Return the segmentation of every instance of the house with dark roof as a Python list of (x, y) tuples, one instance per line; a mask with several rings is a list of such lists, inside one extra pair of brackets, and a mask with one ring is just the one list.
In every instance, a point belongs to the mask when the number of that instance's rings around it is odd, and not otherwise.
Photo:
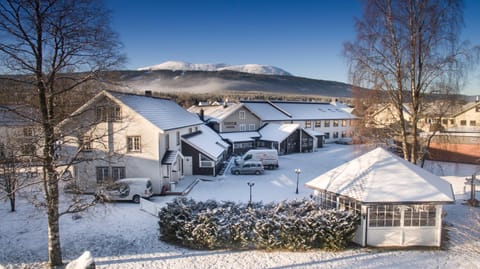
[[(216, 174), (211, 171), (212, 163), (196, 161), (200, 156), (207, 156), (209, 161), (213, 161), (215, 170), (222, 159), (228, 147), (216, 133), (205, 131), (203, 122), (196, 116), (188, 112), (171, 100), (153, 97), (147, 91), (145, 95), (139, 95), (107, 91), (102, 91), (90, 101), (72, 114), (70, 118), (60, 124), (61, 128), (70, 134), (64, 142), (69, 151), (65, 156), (74, 156), (80, 161), (74, 163), (73, 174), (81, 188), (91, 190), (108, 181), (131, 177), (147, 177), (152, 179), (154, 194), (160, 194), (173, 183), (177, 182), (187, 175), (191, 175), (195, 172), (204, 172), (209, 175)], [(205, 144), (205, 139), (210, 143), (217, 143), (221, 146), (215, 147)], [(182, 149), (188, 147), (195, 148), (195, 152)], [(204, 170), (198, 168), (209, 168)]]

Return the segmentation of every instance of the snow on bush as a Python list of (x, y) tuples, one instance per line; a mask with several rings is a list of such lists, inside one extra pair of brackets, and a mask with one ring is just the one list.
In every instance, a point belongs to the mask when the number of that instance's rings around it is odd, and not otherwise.
[(250, 206), (231, 202), (218, 202), (211, 200), (200, 202), (185, 198), (178, 198), (167, 204), (159, 213), (160, 238), (164, 241), (198, 249), (217, 249), (221, 248), (242, 249), (274, 249), (305, 250), (315, 248), (330, 250), (339, 250), (344, 249), (352, 238), (360, 218), (356, 215), (346, 211), (328, 210), (322, 209), (312, 201), (287, 201), (269, 204), (255, 203)]

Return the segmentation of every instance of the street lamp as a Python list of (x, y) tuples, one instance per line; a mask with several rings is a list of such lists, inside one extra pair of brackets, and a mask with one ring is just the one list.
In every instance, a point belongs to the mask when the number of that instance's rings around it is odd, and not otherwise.
[(253, 182), (248, 181), (250, 182), (247, 182), (248, 187), (249, 185), (250, 191), (250, 197), (249, 204), (247, 205), (251, 206), (252, 202), (252, 188), (255, 184), (255, 182), (251, 181)]
[(299, 176), (301, 173), (302, 172), (301, 169), (297, 168), (293, 171), (297, 174), (297, 179), (296, 190), (296, 194), (298, 194), (299, 177)]

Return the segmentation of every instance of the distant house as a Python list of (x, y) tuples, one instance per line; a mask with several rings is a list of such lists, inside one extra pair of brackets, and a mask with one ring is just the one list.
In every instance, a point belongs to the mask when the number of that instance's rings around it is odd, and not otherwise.
[(30, 106), (22, 105), (0, 105), (0, 159), (10, 156), (14, 156), (15, 158), (27, 160), (33, 160), (35, 157), (42, 149), (41, 145), (43, 144), (42, 137), (42, 131), (38, 117), (38, 110)]
[(240, 132), (257, 131), (263, 124), (261, 119), (247, 108), (241, 103), (229, 103), (225, 103), (220, 105), (197, 106), (193, 106), (188, 109), (189, 112), (196, 113), (209, 126), (214, 130), (219, 133)]
[(353, 211), (361, 215), (361, 220), (353, 241), (363, 246), (440, 246), (442, 230), (442, 205), (455, 202), (451, 184), (423, 169), (400, 158), (382, 148), (377, 148), (369, 152), (337, 167), (306, 183), (307, 187), (312, 188), (317, 201), (325, 208), (333, 208)]
[(314, 147), (322, 147), (324, 138), (326, 143), (334, 142), (340, 139), (354, 136), (355, 132), (355, 122), (357, 118), (343, 109), (329, 103), (303, 102), (265, 101), (242, 101), (245, 107), (258, 117), (264, 123), (287, 124), (297, 124), (312, 136), (317, 137), (314, 141)]
[[(188, 112), (174, 102), (167, 99), (153, 97), (146, 92), (147, 95), (138, 95), (107, 91), (102, 91), (90, 101), (73, 113), (69, 119), (61, 123), (61, 128), (70, 135), (64, 142), (65, 151), (69, 151), (65, 156), (73, 156), (82, 162), (74, 163), (73, 174), (79, 184), (86, 189), (93, 189), (107, 181), (128, 177), (148, 177), (152, 179), (154, 193), (159, 194), (173, 182), (181, 180), (184, 175), (203, 170), (197, 168), (202, 167), (202, 162), (193, 162), (201, 154), (217, 161), (223, 154), (216, 151), (213, 155), (211, 149), (204, 147), (204, 141), (184, 137), (192, 137), (195, 133), (199, 137), (203, 137), (202, 122), (194, 115)], [(223, 145), (220, 137), (217, 135), (206, 138), (212, 143), (218, 142)], [(193, 147), (197, 151), (190, 151), (183, 149), (183, 141), (189, 147)], [(206, 173), (212, 175), (211, 170)]]
[(259, 147), (276, 149), (280, 155), (298, 152), (310, 152), (314, 150), (314, 139), (317, 139), (307, 132), (297, 124), (284, 124), (268, 123), (259, 130), (260, 136), (258, 143)]

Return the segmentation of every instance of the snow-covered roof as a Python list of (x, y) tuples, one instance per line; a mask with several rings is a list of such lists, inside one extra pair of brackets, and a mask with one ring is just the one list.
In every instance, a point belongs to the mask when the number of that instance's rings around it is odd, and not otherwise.
[(168, 130), (201, 124), (203, 123), (198, 117), (191, 113), (190, 113), (180, 106), (171, 100), (142, 95), (138, 95), (115, 92), (107, 92), (112, 96), (139, 114), (162, 130)]
[(29, 106), (19, 105), (0, 105), (0, 125), (5, 126), (24, 126), (33, 125), (34, 123), (39, 121), (39, 114), (38, 110), (34, 108)]
[(448, 203), (454, 201), (454, 196), (452, 188), (449, 183), (437, 176), (379, 147), (359, 157), (341, 165), (329, 171), (306, 183), (306, 186), (314, 189), (330, 191), (342, 195), (347, 196), (362, 202), (369, 203), (414, 203), (419, 202)]
[(298, 124), (280, 124), (270, 123), (268, 124), (267, 124), (259, 130), (259, 132), (261, 136), (261, 140), (271, 141), (275, 141), (280, 142), (284, 140), (291, 134), (301, 126)]
[(163, 164), (171, 165), (175, 163), (180, 152), (176, 150), (167, 150), (164, 155), (161, 162)]
[(242, 101), (243, 104), (251, 111), (264, 121), (274, 121), (297, 120), (311, 120), (334, 119), (355, 119), (356, 117), (342, 109), (328, 103), (302, 102), (289, 102), (267, 101)]
[(323, 136), (326, 134), (323, 132), (317, 132), (319, 131), (304, 128), (303, 130), (308, 134), (313, 137), (319, 136)]
[(217, 160), (220, 156), (229, 146), (226, 142), (224, 142), (218, 134), (210, 128), (204, 125), (200, 126), (200, 132), (187, 135), (181, 139), (204, 154), (214, 160)]
[(201, 114), (201, 110), (203, 110), (204, 116), (204, 118), (209, 120), (212, 121), (220, 121), (233, 113), (243, 106), (243, 104), (239, 103), (227, 103), (227, 105), (221, 105), (199, 106), (193, 106), (189, 108), (188, 107), (188, 111), (192, 113)]
[(232, 143), (239, 142), (241, 142), (254, 141), (256, 137), (257, 138), (261, 136), (258, 131), (253, 131), (249, 132), (238, 132), (222, 133), (218, 134), (225, 140), (227, 140)]

